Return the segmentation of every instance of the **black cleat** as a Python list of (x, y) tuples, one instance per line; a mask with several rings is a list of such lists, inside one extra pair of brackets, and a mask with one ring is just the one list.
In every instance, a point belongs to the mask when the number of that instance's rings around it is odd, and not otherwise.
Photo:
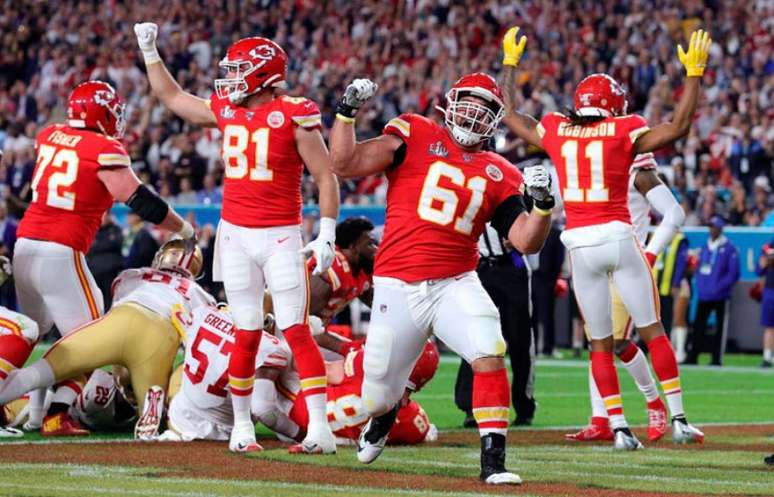
[(522, 483), (521, 479), (518, 475), (509, 472), (505, 469), (506, 439), (504, 435), (491, 433), (481, 437), (481, 468), (480, 479), (488, 484), (497, 485), (517, 485)]

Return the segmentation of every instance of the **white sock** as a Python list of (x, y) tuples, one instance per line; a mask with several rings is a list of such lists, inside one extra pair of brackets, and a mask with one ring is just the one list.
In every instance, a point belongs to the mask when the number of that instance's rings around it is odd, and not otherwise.
[(657, 387), (644, 354), (641, 349), (637, 346), (637, 352), (630, 362), (623, 362), (623, 364), (648, 402), (656, 400), (659, 396)]
[[(307, 407), (309, 415), (308, 433), (318, 433), (330, 430), (327, 419), (326, 404), (325, 394), (318, 394), (306, 398)], [(315, 397), (323, 398), (321, 403), (320, 399)]]
[(599, 392), (595, 382), (590, 367), (589, 369), (589, 388), (592, 411), (592, 417), (598, 417), (607, 418), (607, 411), (605, 407), (604, 402)]
[(51, 401), (57, 403), (69, 405), (73, 405), (78, 395), (78, 392), (74, 390), (69, 385), (65, 384), (58, 384), (53, 394)]
[(246, 423), (253, 424), (251, 413), (251, 396), (238, 396), (232, 394), (232, 405), (234, 413), (234, 425)]
[(772, 361), (773, 353), (772, 349), (764, 349), (763, 354), (763, 359), (768, 362), (770, 362)]
[(686, 348), (687, 332), (687, 328), (683, 326), (675, 326), (672, 330), (672, 341), (675, 352), (677, 362), (682, 363), (686, 358)]
[[(10, 374), (4, 383), (0, 392), (0, 405), (4, 405), (19, 398), (28, 392), (33, 390), (46, 388), (54, 384), (56, 380), (53, 372), (50, 366), (46, 360), (39, 360), (31, 365), (14, 371)], [(45, 390), (38, 394), (39, 399), (35, 399), (36, 404), (34, 407), (40, 406), (40, 413), (34, 412), (37, 417), (39, 414), (41, 421), (44, 414), (42, 414), (45, 397)], [(30, 398), (30, 406), (31, 418), (33, 412), (32, 397)]]

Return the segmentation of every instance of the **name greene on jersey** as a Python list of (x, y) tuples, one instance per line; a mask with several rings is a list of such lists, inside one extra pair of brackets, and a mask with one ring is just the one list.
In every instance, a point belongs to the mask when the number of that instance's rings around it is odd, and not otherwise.
[(18, 237), (59, 243), (84, 253), (88, 252), (99, 229), (104, 212), (112, 206), (114, 199), (97, 175), (99, 170), (131, 166), (131, 161), (121, 142), (100, 133), (56, 124), (45, 127), (36, 138), (37, 157), (31, 186), (33, 195), (32, 201), (19, 224)]
[(495, 153), (486, 151), (470, 152), (459, 146), (444, 127), (424, 117), (413, 114), (404, 114), (387, 122), (383, 132), (400, 138), (406, 145), (405, 158), (401, 164), (387, 169), (388, 184), (385, 231), (376, 258), (374, 275), (393, 277), (409, 282), (449, 277), (476, 269), (478, 257), (477, 241), (484, 229), (485, 223), (493, 218), (498, 208), (509, 198), (522, 195), (523, 187), (522, 175), (514, 165)]
[(322, 127), (319, 107), (312, 101), (305, 98), (282, 96), (252, 109), (231, 104), (228, 99), (220, 99), (213, 93), (209, 103), (222, 135), (221, 153), (225, 168), (222, 218), (230, 223), (245, 227), (274, 227), (300, 224), (302, 207), (301, 184), (304, 165), (296, 146), (295, 131), (297, 127), (311, 130)]

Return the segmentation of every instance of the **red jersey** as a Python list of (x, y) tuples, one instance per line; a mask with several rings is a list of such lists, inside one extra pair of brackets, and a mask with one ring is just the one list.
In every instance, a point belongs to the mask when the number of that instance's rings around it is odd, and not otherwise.
[(234, 105), (227, 99), (220, 99), (213, 93), (210, 102), (210, 107), (216, 118), (218, 127), (223, 134), (221, 153), (225, 167), (222, 218), (230, 223), (245, 227), (274, 227), (300, 224), (302, 207), (301, 182), (304, 165), (296, 147), (295, 132), (296, 127), (312, 129), (321, 127), (321, 118), (318, 106), (308, 99), (282, 96), (253, 109)]
[[(369, 417), (361, 399), (361, 392), (364, 375), (363, 366), (364, 350), (352, 350), (346, 357), (344, 365), (345, 375), (344, 380), (336, 385), (329, 384), (327, 388), (327, 409), (329, 425), (336, 436), (356, 440)], [(430, 422), (425, 412), (416, 402), (411, 401), (399, 410), (396, 421), (389, 434), (388, 442), (392, 444), (417, 444), (423, 442), (430, 428)]]
[[(372, 284), (372, 278), (362, 270), (354, 274), (345, 255), (337, 247), (332, 266), (320, 277), (331, 286), (331, 294), (320, 317), (323, 319), (324, 324), (328, 324), (332, 318), (353, 300), (371, 288)], [(316, 266), (316, 261), (313, 256), (307, 262), (307, 268), (310, 274)]]
[(44, 128), (36, 138), (37, 159), (32, 181), (33, 198), (18, 227), (18, 237), (60, 243), (81, 252), (88, 252), (99, 228), (104, 212), (112, 206), (114, 199), (97, 175), (99, 169), (130, 167), (131, 161), (124, 147), (119, 141), (97, 132), (56, 124)]
[(631, 224), (628, 202), (629, 179), (634, 158), (634, 144), (637, 138), (649, 130), (645, 118), (635, 115), (607, 118), (588, 126), (573, 126), (565, 115), (550, 112), (541, 121), (537, 128), (545, 150), (555, 164), (567, 219), (566, 230), (618, 221)]
[(509, 197), (522, 195), (522, 174), (509, 162), (491, 151), (469, 152), (458, 145), (445, 128), (426, 118), (415, 114), (404, 114), (391, 120), (384, 128), (384, 133), (398, 136), (406, 145), (406, 154), (403, 163), (387, 170), (389, 185), (387, 196), (385, 231), (375, 261), (375, 275), (393, 277), (409, 282), (449, 277), (476, 269), (478, 259), (477, 241), (498, 207)]

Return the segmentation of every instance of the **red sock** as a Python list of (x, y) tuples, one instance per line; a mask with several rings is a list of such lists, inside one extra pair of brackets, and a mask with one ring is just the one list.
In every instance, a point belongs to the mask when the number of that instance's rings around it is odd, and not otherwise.
[(590, 354), (592, 374), (597, 387), (605, 405), (611, 428), (615, 429), (627, 426), (624, 416), (619, 383), (612, 352), (596, 352), (592, 351)]
[(33, 346), (24, 337), (14, 334), (0, 335), (0, 381), (4, 380), (12, 370), (22, 367), (31, 353)]
[(307, 324), (298, 324), (290, 327), (283, 332), (293, 355), (298, 371), (302, 390), (305, 396), (307, 406), (310, 411), (310, 416), (316, 416), (311, 410), (324, 408), (326, 401), (327, 376), (324, 361), (321, 353), (311, 334), (311, 330)]
[(255, 373), (255, 360), (261, 339), (262, 335), (262, 330), (244, 330), (235, 328), (236, 332), (235, 343), (229, 359), (228, 369), (229, 377), (229, 385), (232, 397), (250, 397), (252, 393)]
[(480, 437), (492, 433), (506, 435), (509, 421), (510, 391), (506, 370), (503, 368), (498, 370), (489, 372), (474, 372), (472, 395), (472, 410), (479, 427)]
[(673, 349), (669, 340), (664, 334), (651, 340), (647, 345), (650, 352), (653, 369), (660, 382), (670, 408), (670, 412), (673, 417), (684, 415), (682, 399), (681, 385), (678, 366)]
[(639, 350), (638, 346), (633, 343), (634, 342), (629, 341), (627, 346), (625, 350), (617, 355), (623, 362), (628, 363), (634, 358)]

